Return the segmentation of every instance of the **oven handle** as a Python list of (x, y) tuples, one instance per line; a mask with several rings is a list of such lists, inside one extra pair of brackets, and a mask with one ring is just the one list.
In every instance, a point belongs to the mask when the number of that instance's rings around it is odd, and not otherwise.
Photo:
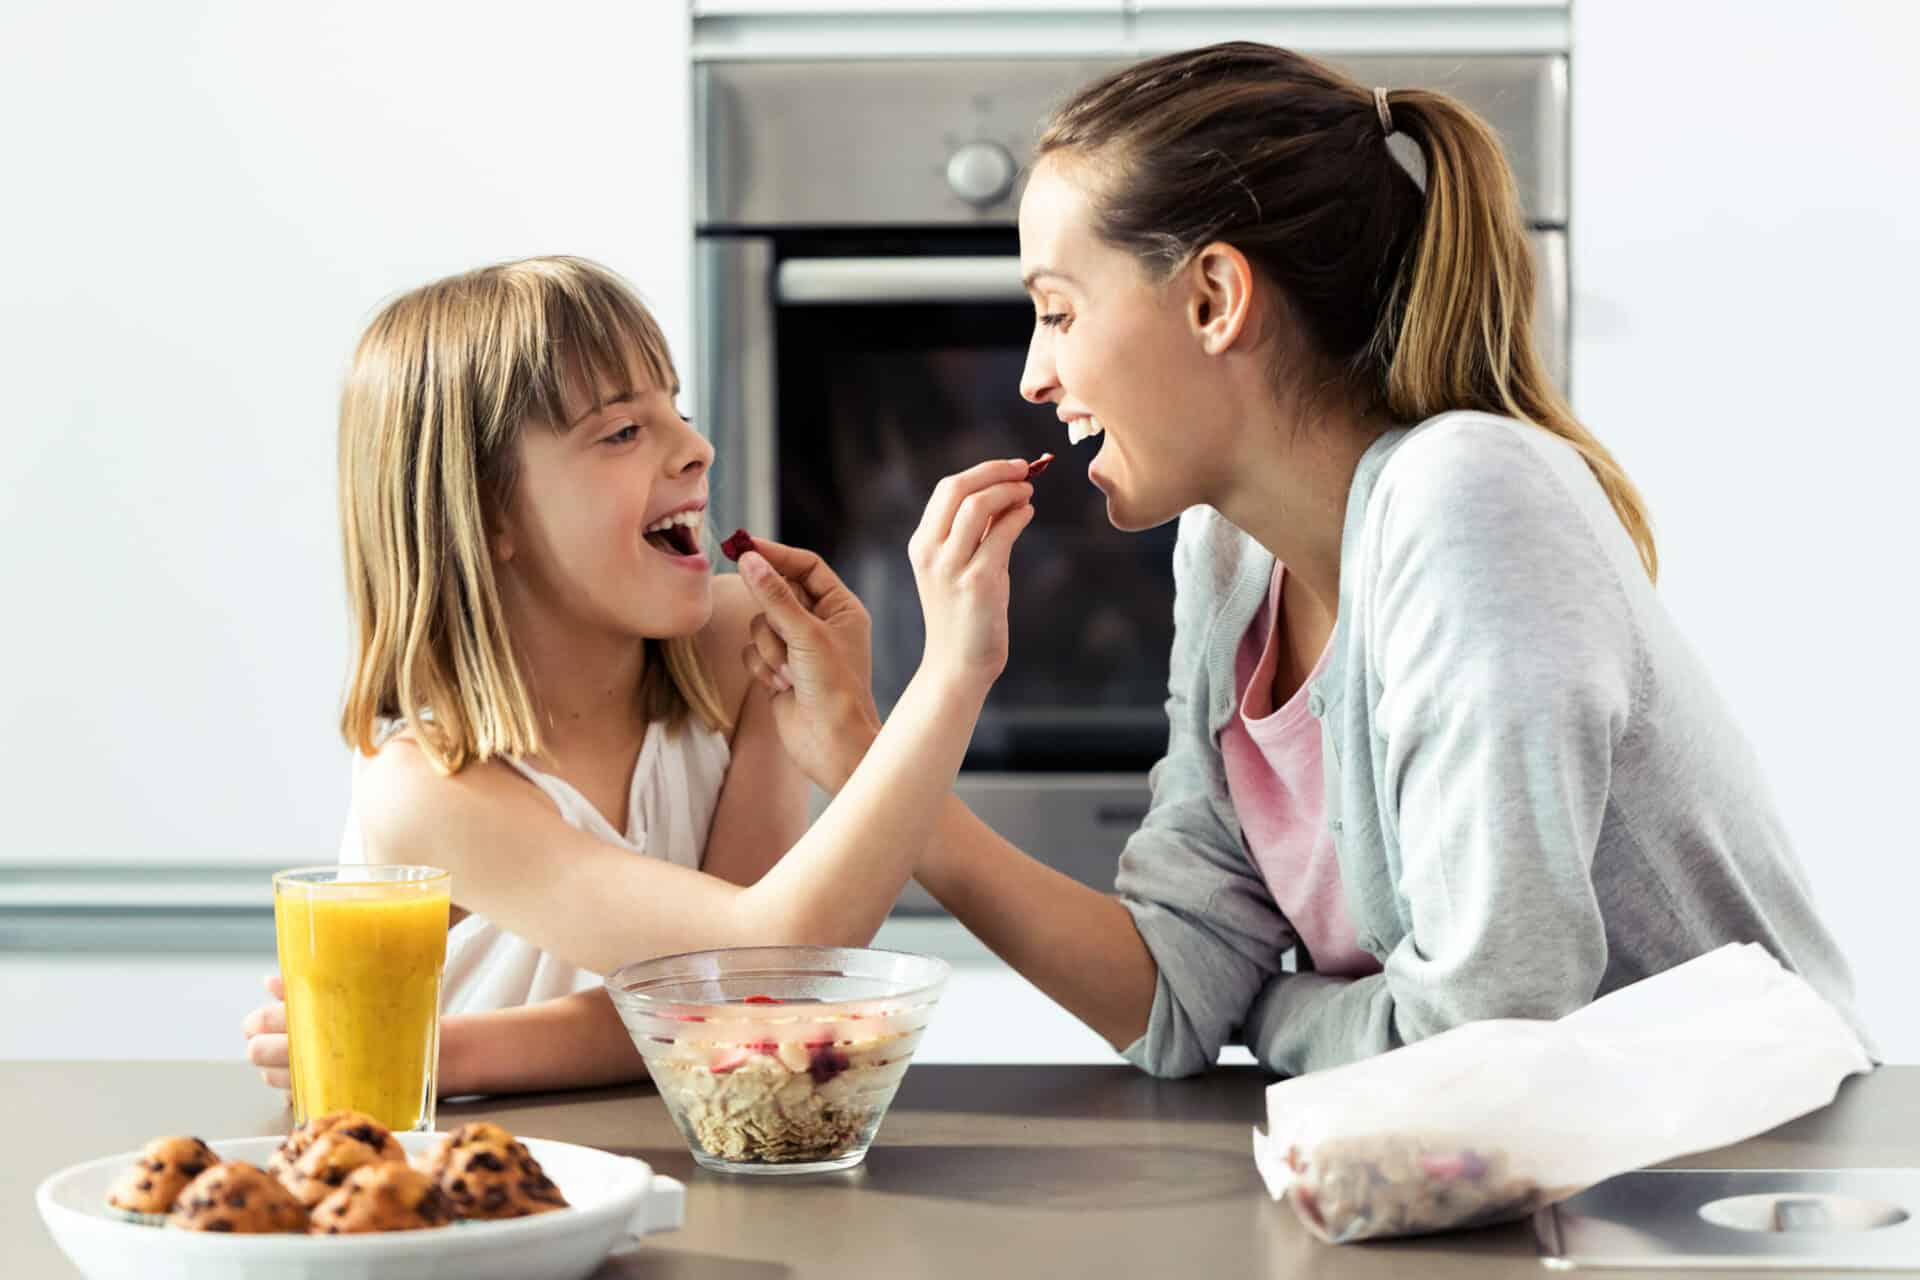
[(876, 257), (790, 258), (778, 264), (775, 296), (784, 305), (1002, 302), (1027, 300), (1017, 256), (949, 256), (945, 257)]

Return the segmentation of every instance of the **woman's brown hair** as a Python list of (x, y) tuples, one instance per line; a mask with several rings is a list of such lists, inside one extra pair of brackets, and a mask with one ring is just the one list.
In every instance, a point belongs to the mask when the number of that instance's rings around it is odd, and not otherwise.
[[(1449, 410), (1481, 410), (1528, 422), (1561, 437), (1584, 457), (1632, 539), (1650, 578), (1657, 576), (1657, 553), (1642, 498), (1612, 455), (1578, 420), (1549, 375), (1532, 339), (1534, 268), (1513, 179), (1497, 137), (1483, 120), (1451, 96), (1416, 88), (1376, 93), (1316, 60), (1271, 45), (1235, 42), (1157, 57), (1123, 69), (1078, 91), (1049, 121), (1036, 148), (1036, 160), (1055, 154), (1089, 174), (1096, 229), (1106, 241), (1135, 255), (1155, 277), (1164, 279), (1210, 242), (1231, 243), (1277, 286), (1319, 361), (1337, 371), (1367, 407), (1382, 406), (1399, 422), (1417, 422)], [(1412, 138), (1425, 160), (1425, 191), (1389, 149), (1390, 130)]]
[[(515, 487), (518, 433), (535, 424), (557, 429), (570, 420), (569, 393), (595, 386), (595, 374), (624, 386), (631, 371), (677, 393), (678, 382), (664, 338), (650, 314), (617, 275), (584, 258), (550, 257), (503, 263), (430, 283), (390, 301), (372, 321), (358, 345), (342, 396), (339, 429), (340, 514), (356, 652), (341, 720), (342, 736), (361, 753), (373, 754), (382, 721), (403, 721), (423, 751), (445, 773), (498, 756), (532, 757), (542, 749), (539, 714), (507, 628), (486, 534)], [(692, 713), (713, 728), (724, 728), (728, 718), (691, 637), (646, 640), (647, 658), (636, 698), (646, 717), (678, 726)]]

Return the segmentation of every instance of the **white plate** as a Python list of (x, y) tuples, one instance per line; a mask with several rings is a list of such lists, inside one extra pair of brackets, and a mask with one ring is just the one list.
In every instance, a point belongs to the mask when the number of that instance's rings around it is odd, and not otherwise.
[[(192, 1232), (120, 1222), (104, 1215), (105, 1199), (112, 1184), (140, 1153), (130, 1152), (73, 1166), (44, 1180), (35, 1196), (43, 1219), (61, 1248), (89, 1280), (407, 1280), (458, 1277), (462, 1280), (577, 1280), (590, 1274), (608, 1255), (637, 1247), (639, 1236), (678, 1228), (684, 1221), (684, 1185), (654, 1173), (645, 1162), (569, 1143), (521, 1138), (573, 1207), (523, 1218), (415, 1231), (348, 1236), (239, 1235)], [(222, 1159), (247, 1161), (263, 1168), (283, 1139), (275, 1137), (210, 1142)], [(396, 1134), (411, 1156), (439, 1143), (439, 1133)]]

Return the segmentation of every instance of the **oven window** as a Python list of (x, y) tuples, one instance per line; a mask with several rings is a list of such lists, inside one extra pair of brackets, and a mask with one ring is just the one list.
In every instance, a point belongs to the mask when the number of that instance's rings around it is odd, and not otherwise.
[(1165, 751), (1167, 667), (1172, 637), (1171, 523), (1146, 534), (1122, 534), (1108, 524), (1103, 497), (1084, 476), (1095, 445), (1071, 449), (1051, 406), (1028, 405), (1017, 393), (1033, 316), (1027, 304), (811, 306), (783, 308), (778, 316), (778, 537), (822, 551), (869, 607), (874, 621), (874, 686), (883, 711), (891, 706), (916, 667), (922, 650), (921, 616), (905, 546), (938, 479), (991, 457), (1061, 455), (1036, 486), (1036, 516), (1013, 553), (1009, 666), (991, 694), (966, 763), (973, 770), (1068, 771), (1145, 769)]

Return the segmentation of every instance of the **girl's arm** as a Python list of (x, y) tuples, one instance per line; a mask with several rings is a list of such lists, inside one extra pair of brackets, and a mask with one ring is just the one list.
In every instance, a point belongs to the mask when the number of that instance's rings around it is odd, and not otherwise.
[[(450, 869), (461, 903), (574, 965), (602, 973), (644, 956), (725, 946), (797, 943), (864, 945), (876, 931), (911, 872), (958, 769), (987, 689), (1005, 664), (1007, 561), (1013, 542), (1032, 517), (1024, 462), (990, 462), (940, 484), (910, 547), (929, 634), (923, 662), (862, 764), (813, 828), (753, 886), (743, 889), (717, 877), (619, 850), (565, 824), (540, 795), (496, 763), (441, 777), (416, 747), (394, 742), (365, 768), (362, 817), (371, 859), (386, 862), (424, 862)], [(844, 668), (865, 663), (864, 610), (824, 564), (818, 564), (799, 594), (758, 553), (748, 553), (741, 567), (770, 625), (787, 647), (792, 682), (772, 700), (797, 726), (870, 717), (871, 702), (848, 698)], [(847, 636), (858, 633), (860, 654), (850, 657)]]
[(441, 1021), (439, 1094), (443, 1097), (610, 1085), (643, 1078), (645, 1066), (605, 990), (597, 988), (535, 1004), (481, 1013), (446, 1015)]

